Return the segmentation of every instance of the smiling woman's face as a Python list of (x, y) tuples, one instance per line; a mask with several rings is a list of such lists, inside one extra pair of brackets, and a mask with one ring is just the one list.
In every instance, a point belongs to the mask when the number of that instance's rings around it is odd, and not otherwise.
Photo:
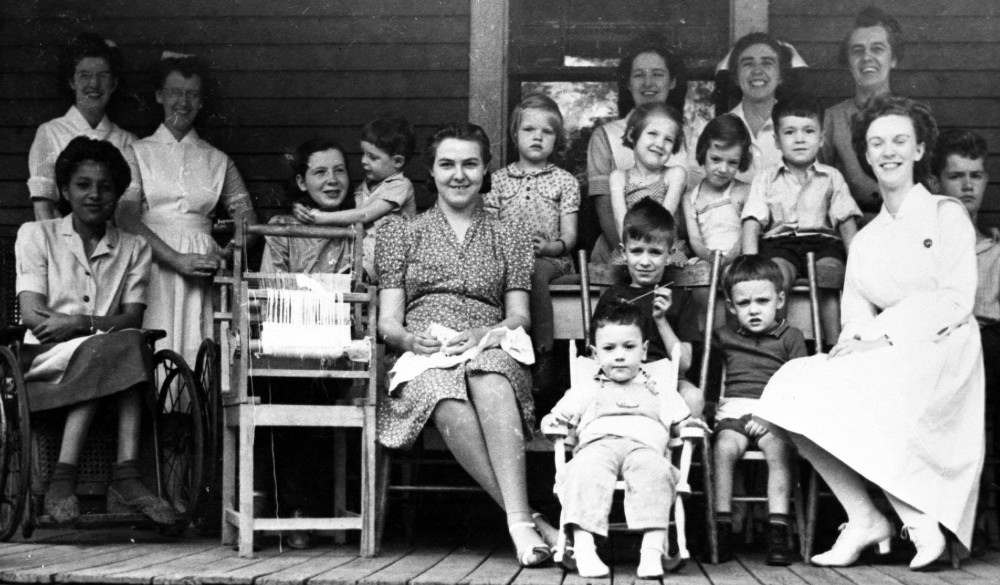
[(669, 92), (674, 88), (676, 81), (671, 75), (664, 57), (654, 52), (645, 52), (636, 56), (633, 61), (629, 81), (629, 88), (636, 106), (651, 102), (665, 103)]
[(915, 163), (924, 156), (924, 144), (918, 141), (912, 119), (906, 115), (892, 114), (878, 118), (871, 123), (866, 134), (866, 157), (880, 186), (894, 189), (912, 186), (914, 179), (913, 175)]
[(850, 35), (847, 46), (849, 69), (855, 81), (856, 86), (864, 88), (876, 88), (887, 87), (891, 70), (896, 66), (897, 62), (890, 43), (888, 32), (882, 25), (855, 29)]
[(780, 63), (779, 57), (773, 48), (766, 44), (755, 44), (746, 48), (740, 55), (737, 61), (737, 79), (745, 100), (754, 101), (762, 101), (774, 98), (777, 88), (781, 81)]
[(67, 184), (62, 187), (62, 194), (69, 203), (75, 221), (83, 225), (94, 227), (103, 225), (111, 219), (118, 199), (112, 174), (105, 164), (87, 160), (80, 163), (71, 175)]
[(479, 142), (454, 138), (445, 138), (437, 147), (431, 172), (432, 177), (437, 188), (439, 203), (455, 210), (465, 209), (470, 205), (475, 205), (481, 198), (480, 190), (484, 180), (486, 169)]

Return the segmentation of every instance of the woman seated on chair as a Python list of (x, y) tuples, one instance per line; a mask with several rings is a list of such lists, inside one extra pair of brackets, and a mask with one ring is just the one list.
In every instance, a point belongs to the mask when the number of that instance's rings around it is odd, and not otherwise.
[(32, 412), (65, 409), (66, 417), (59, 457), (45, 494), (44, 509), (57, 523), (70, 523), (80, 515), (76, 493), (77, 463), (100, 399), (114, 394), (118, 409), (118, 452), (107, 497), (108, 513), (141, 512), (162, 524), (174, 522), (174, 509), (140, 482), (138, 452), (144, 394), (150, 388), (153, 351), (139, 330), (146, 302), (145, 292), (150, 272), (151, 252), (144, 238), (123, 232), (109, 223), (118, 201), (130, 181), (130, 170), (121, 153), (110, 143), (79, 136), (71, 141), (55, 162), (56, 185), (73, 212), (68, 217), (23, 224), (16, 239), (16, 283), (23, 324), (28, 327), (21, 359), (27, 367), (28, 406)]
[[(483, 211), (483, 192), (489, 192), (490, 142), (481, 127), (465, 123), (453, 123), (436, 130), (428, 145), (432, 189), (438, 194), (435, 206), (411, 220), (393, 219), (378, 231), (375, 263), (382, 287), (379, 300), (379, 331), (389, 349), (402, 353), (433, 357), (458, 356), (478, 346), (485, 348), (476, 357), (449, 367), (429, 367), (379, 401), (378, 436), (380, 443), (391, 448), (410, 448), (428, 419), (432, 418), (458, 462), (507, 513), (507, 522), (521, 566), (535, 566), (551, 558), (551, 551), (538, 532), (542, 529), (554, 545), (556, 531), (529, 508), (526, 485), (524, 437), (535, 427), (531, 383), (527, 367), (498, 345), (494, 328), (529, 328), (528, 294), (534, 258), (528, 236)], [(458, 333), (432, 335), (445, 327)]]
[(810, 559), (815, 565), (840, 566), (852, 564), (864, 549), (876, 545), (888, 552), (893, 526), (875, 507), (863, 480), (867, 479), (883, 490), (917, 550), (909, 568), (918, 570), (932, 563), (946, 549), (945, 527), (966, 547), (970, 546), (984, 447), (984, 369), (978, 329), (972, 313), (977, 282), (974, 229), (960, 201), (930, 194), (918, 181), (927, 176), (927, 159), (935, 144), (937, 128), (927, 106), (904, 98), (877, 96), (854, 122), (854, 145), (874, 171), (883, 204), (880, 213), (857, 234), (848, 259), (842, 304), (843, 332), (829, 355), (790, 360), (769, 380), (755, 415), (784, 431), (825, 480), (849, 516), (832, 550)]

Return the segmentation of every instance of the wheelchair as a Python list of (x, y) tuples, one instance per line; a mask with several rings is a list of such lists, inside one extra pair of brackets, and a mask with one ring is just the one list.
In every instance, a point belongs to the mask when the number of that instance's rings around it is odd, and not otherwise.
[[(154, 351), (153, 382), (144, 402), (146, 407), (141, 434), (140, 457), (144, 483), (155, 493), (172, 505), (178, 518), (176, 524), (164, 529), (178, 535), (196, 518), (205, 488), (207, 443), (206, 438), (212, 425), (201, 387), (192, 371), (180, 355), (169, 349), (155, 350), (155, 342), (166, 335), (161, 331), (144, 331), (144, 337)], [(29, 538), (36, 527), (48, 527), (56, 525), (43, 511), (43, 500), (49, 479), (58, 457), (62, 429), (61, 418), (44, 412), (31, 415), (19, 351), (25, 328), (19, 325), (0, 328), (0, 541), (8, 541), (21, 527), (24, 538)], [(81, 500), (81, 514), (74, 526), (148, 525), (153, 522), (140, 513), (110, 514), (93, 505), (94, 498), (105, 494), (116, 455), (116, 424), (101, 424), (110, 408), (98, 410), (81, 455), (77, 493)], [(101, 432), (101, 427), (110, 427), (110, 434)]]

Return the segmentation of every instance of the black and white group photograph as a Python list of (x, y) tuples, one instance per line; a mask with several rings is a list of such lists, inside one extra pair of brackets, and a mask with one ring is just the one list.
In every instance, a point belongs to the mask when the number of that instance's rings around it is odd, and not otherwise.
[(222, 585), (986, 585), (1000, 578), (1000, 1), (971, 0), (5, 0), (0, 7), (0, 583)]

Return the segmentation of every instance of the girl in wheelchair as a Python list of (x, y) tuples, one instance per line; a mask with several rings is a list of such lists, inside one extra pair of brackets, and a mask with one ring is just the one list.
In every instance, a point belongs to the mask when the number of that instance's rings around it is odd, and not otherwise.
[(44, 498), (44, 509), (57, 523), (72, 523), (80, 514), (76, 493), (77, 463), (100, 399), (114, 394), (118, 409), (117, 459), (107, 497), (108, 513), (141, 512), (160, 523), (174, 523), (173, 507), (155, 495), (140, 480), (138, 456), (143, 398), (151, 383), (152, 351), (140, 330), (151, 263), (150, 248), (143, 238), (121, 231), (110, 223), (118, 201), (130, 181), (130, 169), (118, 149), (108, 142), (79, 137), (71, 141), (55, 162), (57, 187), (73, 212), (63, 218), (22, 224), (16, 240), (16, 285), (23, 323), (28, 329), (20, 358), (26, 370), (29, 409), (33, 412), (65, 409), (66, 418), (58, 460)]
[(593, 535), (606, 536), (613, 494), (619, 475), (625, 482), (625, 513), (629, 529), (644, 531), (637, 577), (653, 579), (663, 576), (662, 561), (678, 475), (670, 461), (667, 446), (672, 428), (694, 426), (708, 430), (704, 422), (691, 417), (690, 409), (676, 390), (676, 384), (662, 384), (643, 365), (649, 340), (643, 337), (642, 312), (635, 304), (616, 302), (604, 306), (594, 315), (592, 352), (600, 369), (583, 375), (583, 384), (572, 387), (542, 421), (542, 432), (549, 437), (566, 436), (572, 426), (578, 441), (573, 458), (557, 480), (557, 490), (563, 511), (561, 526), (572, 533), (574, 545), (573, 559), (582, 577), (596, 578), (606, 576), (609, 570), (596, 553)]

